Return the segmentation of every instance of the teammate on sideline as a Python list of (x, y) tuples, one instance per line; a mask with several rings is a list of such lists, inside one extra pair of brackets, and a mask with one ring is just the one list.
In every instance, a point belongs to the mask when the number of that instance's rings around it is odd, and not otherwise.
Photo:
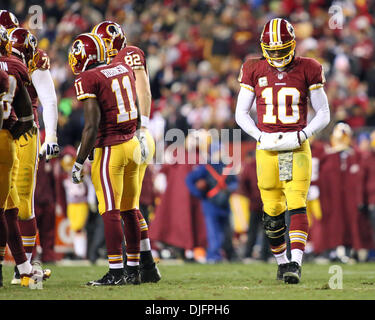
[[(8, 82), (6, 85), (2, 84), (1, 95), (2, 125), (0, 129), (0, 240), (0, 286), (3, 286), (2, 271), (2, 263), (5, 253), (6, 244), (8, 244), (20, 274), (20, 282), (21, 286), (29, 286), (34, 269), (30, 262), (27, 258), (22, 243), (21, 236), (17, 219), (18, 214), (19, 198), (15, 181), (18, 172), (19, 166), (18, 152), (19, 148), (19, 138), (32, 128), (34, 117), (32, 111), (31, 101), (26, 88), (30, 80), (26, 66), (20, 61), (10, 56), (11, 50), (11, 46), (6, 29), (0, 25), (0, 69), (3, 70), (1, 77), (4, 81), (4, 71), (9, 75), (5, 78)], [(4, 210), (8, 207), (12, 207), (12, 210)]]
[[(83, 163), (95, 146), (94, 160), (92, 166), (92, 178), (99, 204), (98, 208), (103, 220), (109, 267), (109, 271), (99, 280), (91, 281), (87, 284), (93, 286), (133, 284), (141, 284), (139, 265), (140, 255), (140, 227), (137, 214), (139, 187), (139, 164), (141, 160), (141, 150), (139, 142), (135, 135), (138, 123), (138, 109), (136, 103), (135, 78), (133, 70), (129, 66), (119, 63), (107, 65), (106, 47), (103, 40), (93, 34), (85, 34), (78, 35), (73, 42), (69, 55), (69, 63), (76, 77), (75, 84), (77, 99), (83, 101), (85, 124), (82, 135), (81, 144), (72, 172), (73, 183), (82, 183), (83, 173)], [(122, 217), (125, 226), (124, 230), (127, 243), (127, 261), (125, 277), (122, 250), (123, 232), (121, 222)]]
[[(306, 213), (306, 201), (311, 178), (311, 153), (308, 138), (325, 128), (331, 119), (328, 100), (323, 88), (325, 80), (321, 65), (314, 59), (295, 56), (296, 41), (293, 26), (285, 19), (277, 18), (269, 21), (265, 24), (260, 41), (263, 54), (263, 59), (247, 59), (242, 66), (239, 77), (240, 86), (235, 115), (236, 122), (248, 134), (257, 140), (256, 158), (258, 183), (263, 204), (263, 220), (265, 232), (269, 240), (270, 246), (278, 264), (277, 278), (287, 283), (296, 283), (300, 282), (302, 260), (308, 233), (308, 221)], [(290, 216), (289, 236), (291, 244), (291, 261), (287, 258), (285, 235), (286, 231), (285, 214), (287, 209)], [(258, 124), (250, 117), (249, 112), (256, 99)], [(313, 119), (307, 125), (308, 98), (315, 112)]]
[[(141, 122), (141, 126), (138, 137), (142, 148), (142, 163), (140, 164), (138, 204), (140, 196), (143, 181), (148, 164), (152, 161), (155, 151), (155, 142), (148, 128), (152, 99), (149, 79), (145, 55), (141, 49), (135, 46), (128, 46), (126, 36), (120, 25), (111, 21), (103, 21), (95, 26), (91, 32), (102, 38), (107, 45), (108, 53), (108, 58), (112, 59), (112, 63), (125, 63), (133, 69), (136, 78), (135, 83), (140, 112)], [(162, 278), (152, 256), (147, 223), (140, 210), (137, 210), (138, 217), (141, 227), (141, 276), (142, 282), (157, 282)]]
[[(32, 103), (35, 123), (34, 127), (29, 134), (28, 139), (21, 137), (19, 155), (21, 168), (20, 168), (17, 180), (17, 186), (20, 198), (19, 217), (19, 223), (24, 247), (29, 261), (31, 261), (33, 251), (36, 242), (37, 228), (35, 214), (33, 206), (36, 180), (36, 172), (38, 165), (38, 158), (45, 155), (47, 161), (59, 155), (59, 147), (57, 143), (57, 120), (58, 116), (57, 107), (57, 101), (54, 84), (49, 69), (49, 58), (45, 52), (37, 47), (37, 39), (27, 30), (19, 27), (18, 19), (11, 12), (4, 10), (0, 10), (0, 24), (4, 25), (8, 31), (12, 46), (12, 55), (21, 60), (28, 68), (31, 79), (31, 83), (27, 88)], [(38, 98), (43, 106), (42, 114), (45, 127), (46, 135), (43, 145), (40, 148), (38, 112)], [(16, 267), (12, 284), (18, 284), (20, 280), (18, 271)], [(48, 278), (50, 274), (44, 276)]]

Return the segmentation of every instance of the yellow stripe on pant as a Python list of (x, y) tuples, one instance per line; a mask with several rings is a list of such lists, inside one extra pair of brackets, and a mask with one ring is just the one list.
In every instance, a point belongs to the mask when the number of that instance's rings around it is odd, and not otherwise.
[(264, 208), (264, 212), (271, 216), (277, 216), (286, 211), (286, 209), (291, 210), (306, 207), (307, 195), (311, 180), (311, 152), (309, 142), (307, 139), (300, 148), (293, 150), (293, 163), (292, 180), (286, 181), (280, 181), (279, 178), (278, 152), (262, 150), (256, 150), (256, 157), (258, 184)]

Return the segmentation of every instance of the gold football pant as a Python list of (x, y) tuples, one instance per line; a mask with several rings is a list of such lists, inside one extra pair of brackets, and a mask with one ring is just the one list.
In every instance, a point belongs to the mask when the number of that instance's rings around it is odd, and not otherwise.
[(309, 142), (307, 139), (300, 148), (293, 150), (292, 173), (292, 179), (287, 181), (279, 181), (279, 173), (278, 152), (262, 150), (256, 150), (256, 157), (258, 186), (260, 191), (263, 204), (264, 212), (271, 216), (278, 216), (287, 210), (292, 210), (306, 207), (307, 195), (311, 179), (311, 152)]
[(67, 206), (67, 216), (69, 220), (71, 230), (75, 232), (77, 232), (81, 231), (85, 227), (89, 213), (89, 207), (87, 203), (69, 203)]
[(95, 188), (98, 201), (98, 209), (100, 214), (113, 210), (120, 210), (121, 212), (133, 209), (138, 209), (139, 183), (139, 167), (141, 155), (139, 140), (134, 136), (132, 139), (123, 143), (117, 145), (100, 148), (96, 148), (94, 160), (91, 172), (93, 184)]
[(17, 190), (15, 185), (18, 167), (17, 148), (16, 142), (13, 138), (8, 130), (2, 129), (0, 132), (0, 198), (0, 209), (5, 209), (7, 205), (7, 199), (9, 199), (8, 202), (13, 203), (18, 207), (19, 201)]
[(19, 198), (19, 205), (15, 204), (11, 196), (7, 204), (7, 209), (11, 209), (17, 207), (19, 208), (19, 215), (20, 220), (28, 220), (35, 217), (34, 204), (34, 196), (38, 163), (38, 157), (40, 144), (39, 137), (39, 130), (31, 136), (27, 136), (27, 141), (22, 135), (17, 142), (17, 155), (19, 162), (19, 167), (17, 172), (16, 185)]
[(138, 204), (140, 200), (140, 196), (142, 188), (143, 181), (148, 164), (152, 162), (153, 157), (155, 153), (155, 142), (153, 137), (147, 128), (146, 130), (143, 129), (145, 133), (146, 139), (147, 144), (149, 152), (147, 159), (140, 164), (139, 169), (139, 192), (137, 202)]

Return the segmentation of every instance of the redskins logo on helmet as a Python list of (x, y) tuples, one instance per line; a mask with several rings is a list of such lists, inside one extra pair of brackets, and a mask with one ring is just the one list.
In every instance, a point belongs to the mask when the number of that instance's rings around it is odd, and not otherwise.
[(296, 43), (295, 38), (294, 28), (287, 20), (279, 18), (271, 20), (267, 22), (263, 29), (261, 36), (261, 46), (263, 54), (269, 64), (274, 67), (283, 67), (291, 62), (295, 52)]
[(92, 29), (92, 33), (93, 33), (102, 38), (106, 45), (108, 57), (116, 56), (119, 51), (125, 47), (126, 47), (127, 41), (126, 37), (121, 27), (118, 23), (110, 21), (105, 21), (98, 24)]
[(102, 39), (97, 36), (97, 35), (89, 33), (84, 33), (75, 38), (72, 44), (69, 54), (69, 64), (72, 70), (73, 74), (77, 75), (82, 72), (86, 70), (91, 65), (102, 63), (106, 63), (107, 56), (106, 54), (105, 45)]
[(0, 10), (0, 24), (4, 26), (7, 30), (19, 27), (19, 23), (18, 20), (14, 14), (6, 10)]
[(11, 45), (6, 28), (4, 26), (0, 25), (0, 55), (3, 56), (9, 56), (11, 53), (12, 48)]
[(28, 68), (29, 68), (30, 73), (36, 69), (37, 49), (37, 45), (38, 43), (36, 38), (31, 32), (26, 29), (22, 28), (16, 28), (11, 30), (9, 34), (10, 41), (12, 46), (12, 52), (19, 56), (23, 61)]

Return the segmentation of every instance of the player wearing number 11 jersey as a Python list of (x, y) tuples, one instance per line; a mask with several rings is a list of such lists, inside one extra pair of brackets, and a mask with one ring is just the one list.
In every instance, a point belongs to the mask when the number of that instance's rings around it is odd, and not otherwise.
[[(256, 155), (258, 184), (263, 204), (263, 224), (273, 253), (278, 263), (277, 278), (288, 283), (298, 283), (300, 279), (302, 259), (308, 233), (308, 222), (306, 214), (306, 200), (311, 178), (311, 153), (308, 138), (323, 129), (331, 120), (327, 98), (323, 88), (325, 81), (322, 66), (314, 59), (294, 56), (296, 43), (293, 26), (284, 19), (276, 18), (266, 23), (261, 36), (262, 59), (249, 59), (242, 65), (239, 77), (240, 89), (236, 109), (236, 121), (243, 130), (258, 141)], [(287, 258), (285, 235), (286, 231), (285, 214), (287, 209), (290, 216), (289, 236), (291, 247), (291, 261)], [(307, 125), (308, 99), (315, 111), (313, 119)], [(256, 99), (257, 123), (248, 114)]]
[[(82, 135), (81, 146), (71, 173), (74, 184), (82, 182), (82, 168), (85, 160), (95, 146), (95, 154), (91, 174), (99, 204), (99, 212), (103, 218), (105, 238), (109, 265), (109, 272), (101, 279), (89, 282), (88, 285), (96, 286), (105, 285), (140, 284), (139, 262), (140, 256), (140, 225), (137, 217), (139, 168), (141, 157), (140, 145), (135, 135), (138, 122), (138, 110), (136, 104), (135, 77), (132, 69), (128, 66), (121, 63), (107, 65), (106, 47), (102, 39), (93, 34), (81, 34), (74, 40), (69, 55), (69, 63), (76, 77), (75, 84), (77, 99), (83, 101), (84, 106), (85, 124)], [(123, 234), (121, 222), (121, 217), (127, 226), (125, 230), (125, 237), (127, 242), (126, 251), (128, 259), (126, 277), (124, 271), (122, 248)]]

